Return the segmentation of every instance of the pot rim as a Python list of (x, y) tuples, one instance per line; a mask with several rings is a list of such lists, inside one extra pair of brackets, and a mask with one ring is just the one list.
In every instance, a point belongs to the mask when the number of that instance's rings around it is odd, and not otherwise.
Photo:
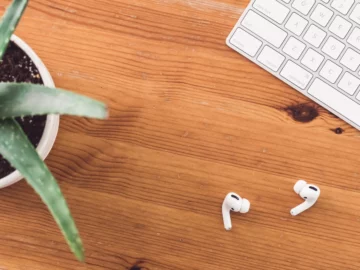
[[(58, 115), (47, 115), (47, 117), (43, 134), (38, 146), (37, 151), (43, 160), (47, 157), (53, 146), (58, 133), (60, 116)], [(50, 87), (55, 87), (53, 80), (48, 70), (42, 61), (29, 45), (16, 35), (12, 35), (11, 40), (27, 54), (31, 59), (37, 68), (39, 72), (45, 86)], [(24, 178), (17, 170), (10, 174), (0, 179), (0, 189), (14, 184)]]

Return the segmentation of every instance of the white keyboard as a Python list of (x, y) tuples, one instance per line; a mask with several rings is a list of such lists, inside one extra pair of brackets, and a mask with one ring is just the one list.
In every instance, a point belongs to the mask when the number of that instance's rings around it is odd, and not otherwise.
[(237, 23), (227, 39), (227, 45), (291, 86), (344, 120), (353, 126), (360, 130), (360, 4), (360, 0), (252, 0)]

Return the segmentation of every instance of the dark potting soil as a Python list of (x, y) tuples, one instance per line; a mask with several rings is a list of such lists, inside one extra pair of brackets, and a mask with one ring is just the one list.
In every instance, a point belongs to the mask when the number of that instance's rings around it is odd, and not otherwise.
[[(17, 45), (12, 42), (10, 42), (1, 62), (0, 63), (0, 82), (23, 82), (35, 84), (43, 84), (43, 83), (37, 68), (32, 61)], [(46, 120), (46, 116), (35, 116), (31, 117), (25, 117), (16, 119), (21, 126), (33, 145), (36, 147), (39, 143), (44, 130)], [(10, 164), (0, 155), (0, 179), (14, 171)]]

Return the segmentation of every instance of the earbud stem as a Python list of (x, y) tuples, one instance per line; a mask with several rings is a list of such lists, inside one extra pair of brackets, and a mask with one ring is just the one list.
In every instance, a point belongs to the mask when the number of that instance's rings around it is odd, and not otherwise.
[(315, 204), (313, 203), (309, 203), (308, 201), (304, 201), (303, 203), (299, 205), (292, 209), (291, 210), (290, 212), (292, 216), (295, 216), (303, 212), (308, 209)]
[(222, 210), (223, 220), (225, 229), (227, 230), (231, 230), (232, 226), (232, 224), (230, 214), (230, 209), (226, 209), (228, 208), (224, 206), (224, 205), (223, 203)]

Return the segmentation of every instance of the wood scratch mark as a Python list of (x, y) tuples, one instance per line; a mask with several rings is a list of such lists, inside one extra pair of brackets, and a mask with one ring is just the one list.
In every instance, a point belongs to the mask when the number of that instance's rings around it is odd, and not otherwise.
[(221, 3), (216, 1), (210, 0), (195, 0), (197, 1), (191, 0), (185, 0), (187, 1), (181, 0), (156, 0), (161, 4), (175, 4), (177, 3), (186, 4), (191, 7), (195, 9), (203, 11), (207, 11), (214, 10), (222, 12), (229, 12), (241, 14), (244, 10), (244, 8), (240, 8), (240, 7), (225, 3)]
[(188, 130), (187, 132), (186, 130), (185, 133), (181, 136), (184, 138), (186, 138), (189, 134)]

